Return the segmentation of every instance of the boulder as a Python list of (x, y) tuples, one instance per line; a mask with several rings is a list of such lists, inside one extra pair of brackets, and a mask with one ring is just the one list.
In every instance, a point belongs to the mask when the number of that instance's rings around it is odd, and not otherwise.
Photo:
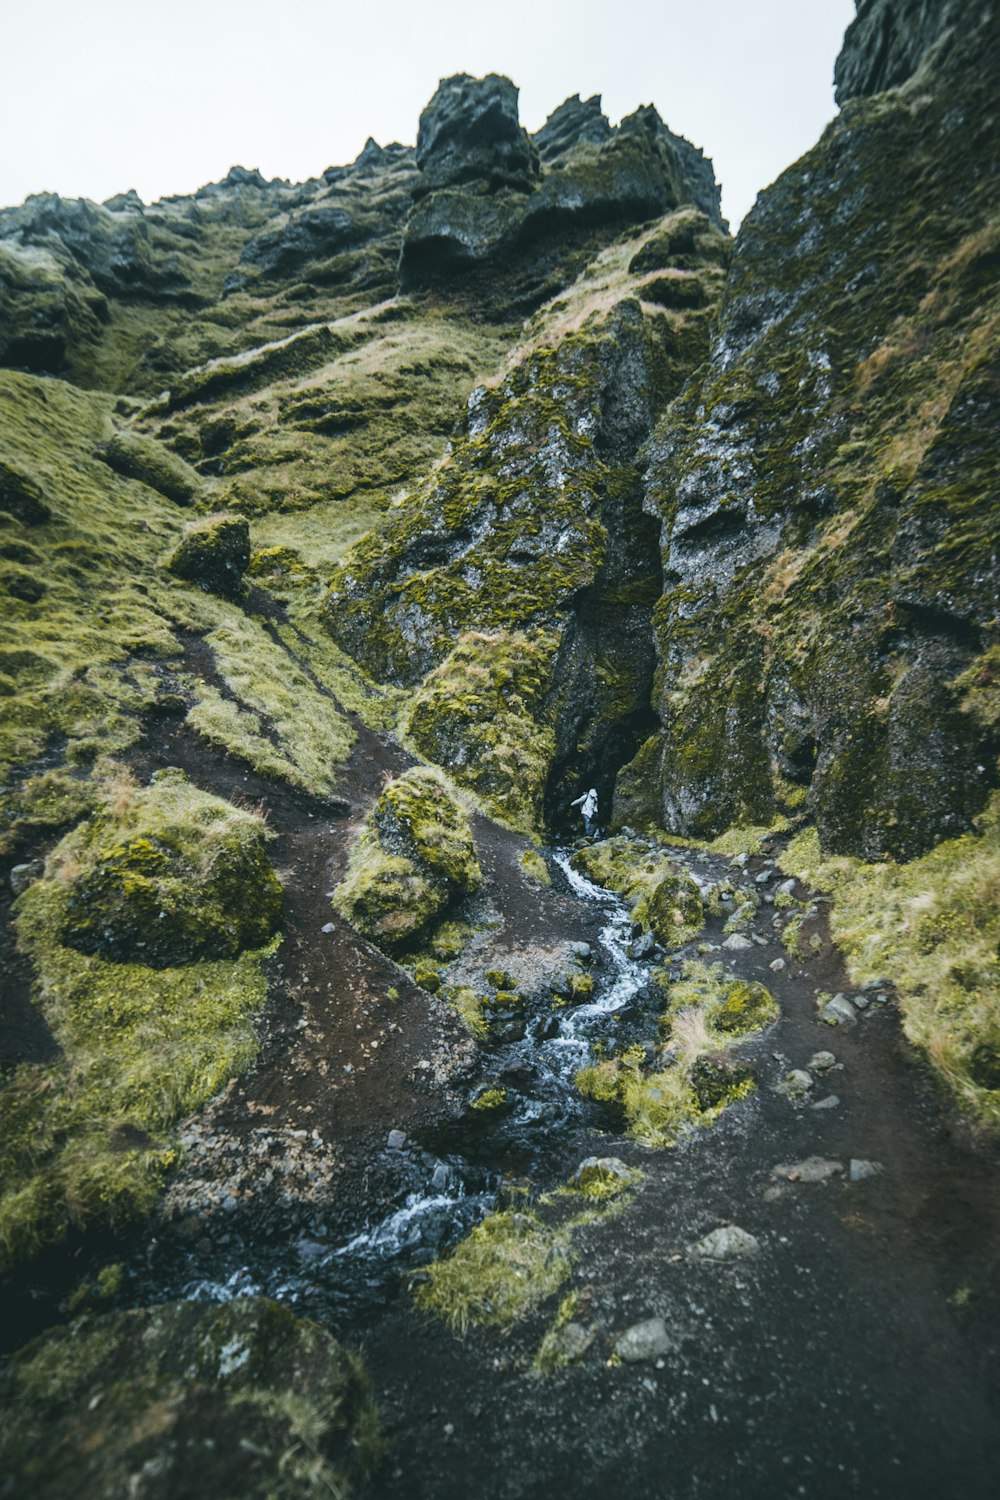
[(372, 809), (351, 851), (346, 875), (333, 894), (334, 905), (359, 932), (387, 951), (398, 952), (410, 946), (454, 903), (477, 889), (482, 878), (468, 817), (438, 772), (418, 766), (389, 783)]
[(654, 1317), (631, 1326), (618, 1337), (614, 1346), (614, 1353), (623, 1363), (638, 1363), (652, 1361), (667, 1355), (675, 1349), (675, 1341), (669, 1336), (663, 1317)]
[(167, 560), (167, 568), (177, 577), (223, 597), (239, 598), (243, 591), (243, 577), (250, 563), (251, 549), (249, 522), (243, 517), (220, 513), (198, 521), (188, 527), (176, 549)]
[(262, 947), (280, 926), (284, 893), (266, 857), (267, 827), (260, 818), (196, 788), (176, 768), (158, 773), (148, 787), (129, 789), (66, 836), (50, 857), (45, 885), (57, 895), (63, 943), (116, 962), (137, 962), (156, 968), (235, 956), (239, 951)]
[(434, 96), (421, 114), (417, 138), (416, 157), (424, 191), (476, 181), (493, 191), (501, 187), (529, 188), (538, 173), (538, 154), (525, 130), (520, 126), (518, 112), (518, 90), (508, 78), (494, 74), (478, 79), (464, 73), (442, 80)]
[(756, 1255), (760, 1250), (760, 1243), (755, 1236), (735, 1225), (726, 1225), (713, 1230), (698, 1241), (688, 1247), (688, 1255), (694, 1259), (720, 1261)]
[(221, 1305), (179, 1301), (132, 1311), (92, 1315), (51, 1331), (11, 1358), (0, 1389), (0, 1465), (16, 1493), (52, 1500), (71, 1494), (86, 1500), (141, 1492), (145, 1500), (171, 1500), (182, 1494), (240, 1495), (255, 1500), (279, 1494), (343, 1494), (366, 1474), (375, 1457), (375, 1412), (362, 1365), (324, 1329), (263, 1298), (240, 1298)]

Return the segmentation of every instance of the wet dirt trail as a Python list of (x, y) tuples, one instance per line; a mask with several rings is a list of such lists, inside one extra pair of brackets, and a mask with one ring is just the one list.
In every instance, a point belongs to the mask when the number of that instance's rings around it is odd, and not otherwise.
[[(849, 990), (838, 956), (827, 940), (814, 957), (775, 974), (768, 965), (783, 950), (772, 940), (724, 957), (734, 973), (767, 982), (782, 1004), (782, 1018), (753, 1045), (760, 1089), (673, 1151), (649, 1152), (612, 1135), (598, 1147), (642, 1168), (647, 1176), (623, 1218), (583, 1232), (571, 1281), (582, 1318), (598, 1335), (581, 1362), (541, 1381), (528, 1368), (547, 1321), (543, 1316), (498, 1332), (473, 1329), (462, 1343), (401, 1300), (363, 1345), (391, 1421), (395, 1460), (378, 1493), (449, 1500), (472, 1493), (500, 1497), (596, 1495), (618, 1488), (656, 1497), (782, 1496), (987, 1497), (1000, 1493), (998, 1353), (1000, 1346), (1000, 1194), (995, 1165), (953, 1138), (935, 1089), (903, 1044), (893, 1006), (872, 1004), (848, 1030), (818, 1021), (815, 991)], [(673, 1346), (656, 1364), (609, 1364), (615, 1336), (654, 1315), (663, 1317)], [(686, 1248), (721, 1224), (736, 1224), (759, 1239), (760, 1253), (744, 1261), (695, 1263)], [(833, 1050), (838, 1064), (799, 1102), (777, 1093), (776, 1084), (820, 1049)], [(814, 1157), (831, 1164), (831, 1176), (813, 1183), (772, 1169)], [(882, 1170), (865, 1180), (851, 1181), (850, 1163), (876, 1161)], [(825, 934), (822, 909), (806, 930)]]

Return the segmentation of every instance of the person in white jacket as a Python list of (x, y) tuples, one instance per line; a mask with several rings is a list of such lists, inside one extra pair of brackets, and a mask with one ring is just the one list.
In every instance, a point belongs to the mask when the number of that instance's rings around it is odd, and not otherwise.
[(596, 789), (592, 788), (570, 803), (570, 808), (579, 807), (583, 821), (585, 834), (589, 836), (593, 834), (596, 828), (598, 811), (598, 795)]

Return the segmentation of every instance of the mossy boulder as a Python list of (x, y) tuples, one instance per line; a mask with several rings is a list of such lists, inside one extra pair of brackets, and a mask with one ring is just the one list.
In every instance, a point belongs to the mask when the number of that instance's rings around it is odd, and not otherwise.
[(17, 1493), (53, 1500), (72, 1494), (86, 1500), (140, 1493), (149, 1500), (171, 1500), (180, 1495), (242, 1496), (273, 1500), (348, 1494), (371, 1471), (378, 1453), (377, 1419), (364, 1369), (326, 1330), (263, 1298), (244, 1298), (219, 1306), (177, 1301), (135, 1311), (90, 1316), (48, 1333), (11, 1358), (0, 1384), (0, 1465)]
[(670, 873), (655, 881), (640, 897), (633, 909), (633, 920), (641, 924), (645, 931), (649, 931), (664, 948), (671, 949), (687, 941), (701, 929), (705, 920), (704, 908), (699, 890), (692, 878), (684, 873)]
[(690, 940), (705, 924), (705, 909), (698, 886), (689, 874), (680, 869), (668, 853), (653, 843), (620, 835), (579, 849), (572, 855), (571, 866), (597, 884), (614, 891), (632, 902), (632, 917), (665, 948), (674, 948)]
[(440, 774), (420, 766), (405, 773), (387, 786), (366, 819), (365, 828), (353, 846), (345, 877), (334, 893), (334, 905), (360, 933), (388, 951), (398, 952), (413, 944), (452, 904), (479, 888), (481, 873), (468, 817)]
[(180, 505), (185, 506), (196, 500), (204, 489), (204, 484), (197, 472), (181, 458), (155, 439), (134, 431), (121, 431), (114, 435), (99, 455), (118, 473), (128, 478), (138, 480)]
[(198, 585), (207, 591), (228, 598), (239, 598), (244, 590), (243, 577), (249, 565), (251, 556), (250, 527), (245, 517), (225, 514), (216, 514), (194, 523), (188, 527), (178, 545), (167, 561), (168, 570), (179, 578)]
[(62, 941), (83, 952), (118, 961), (165, 967), (210, 958), (231, 958), (244, 949), (261, 948), (280, 926), (284, 893), (266, 857), (267, 830), (262, 820), (196, 788), (177, 771), (159, 773), (147, 789), (129, 788), (63, 839), (49, 859), (48, 878), (64, 888)]
[(426, 677), (407, 708), (402, 727), (419, 752), (442, 767), (484, 801), (493, 815), (529, 833), (541, 820), (545, 787), (555, 751), (555, 733), (545, 722), (545, 709), (557, 639), (550, 634), (513, 632), (469, 633), (461, 637), (444, 662)]

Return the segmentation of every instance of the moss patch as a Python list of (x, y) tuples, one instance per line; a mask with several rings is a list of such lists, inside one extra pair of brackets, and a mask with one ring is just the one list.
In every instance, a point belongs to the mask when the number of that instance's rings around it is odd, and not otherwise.
[(1000, 1046), (1000, 798), (994, 795), (975, 832), (943, 843), (910, 864), (867, 864), (855, 859), (822, 855), (814, 829), (796, 836), (782, 857), (782, 864), (809, 884), (832, 893), (831, 935), (843, 952), (853, 983), (887, 978), (897, 989), (906, 1034), (926, 1055), (960, 1102), (979, 1121), (1000, 1125), (1000, 1081), (983, 1065), (989, 1049)]
[(577, 1073), (576, 1086), (585, 1097), (620, 1108), (631, 1135), (651, 1149), (674, 1145), (688, 1129), (713, 1123), (725, 1107), (749, 1095), (755, 1087), (751, 1068), (727, 1051), (734, 1043), (770, 1024), (780, 1014), (776, 1002), (764, 986), (728, 977), (720, 967), (691, 962), (684, 964), (680, 981), (667, 987), (667, 1005), (662, 1022), (666, 1044), (658, 1060), (650, 1066), (642, 1048), (630, 1048), (619, 1057), (602, 1059)]
[(617, 836), (577, 850), (571, 858), (571, 866), (593, 881), (631, 900), (633, 918), (665, 948), (675, 948), (690, 940), (705, 924), (704, 908), (697, 885), (667, 854), (653, 845), (622, 836)]

